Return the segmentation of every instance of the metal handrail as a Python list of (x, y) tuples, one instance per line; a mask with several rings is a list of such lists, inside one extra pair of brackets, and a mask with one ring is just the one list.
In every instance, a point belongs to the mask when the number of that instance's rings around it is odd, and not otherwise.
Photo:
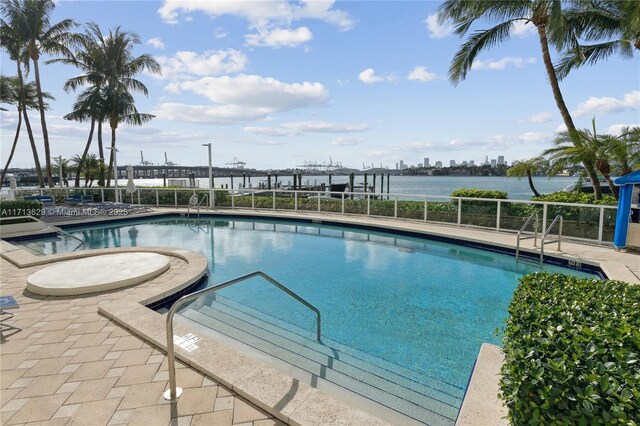
[(22, 219), (27, 218), (39, 223), (43, 226), (43, 230), (51, 228), (57, 233), (59, 233), (76, 240), (81, 243), (71, 251), (75, 251), (85, 244), (84, 240), (71, 234), (64, 230), (58, 227), (54, 226), (35, 217), (30, 215), (24, 215), (26, 216), (6, 217), (1, 219), (7, 220)]
[[(528, 218), (520, 229), (517, 234), (516, 253), (516, 264), (519, 259), (520, 245), (520, 241), (525, 239), (529, 239), (534, 238), (534, 247), (537, 247), (537, 240), (538, 218), (538, 213), (536, 212), (529, 216)], [(529, 224), (533, 218), (535, 218), (534, 227), (534, 236), (521, 237), (526, 228)]]
[(173, 337), (173, 318), (176, 312), (182, 305), (199, 297), (207, 293), (213, 292), (252, 278), (259, 276), (263, 278), (268, 282), (307, 307), (315, 313), (317, 322), (316, 337), (317, 341), (321, 342), (321, 313), (317, 308), (267, 274), (261, 271), (256, 271), (208, 288), (203, 289), (181, 297), (175, 302), (167, 313), (166, 324), (167, 348), (167, 353), (169, 377), (169, 388), (162, 394), (166, 400), (175, 400), (181, 396), (182, 389), (176, 386), (175, 369), (175, 355)]
[[(559, 219), (559, 226), (557, 244), (558, 242), (557, 251), (561, 251), (561, 245), (563, 225), (563, 219), (562, 215), (557, 215), (552, 222), (548, 228), (546, 229), (541, 238), (540, 257), (540, 266), (543, 262), (544, 252), (544, 247), (546, 242), (546, 238), (549, 233)], [(550, 243), (557, 242), (552, 240)]]
[[(204, 195), (200, 201), (199, 200), (195, 206), (197, 210), (198, 219), (200, 216), (200, 207), (205, 200), (208, 200), (208, 194), (204, 194)], [(191, 203), (188, 203), (187, 206), (187, 215), (189, 218), (190, 213)], [(196, 201), (197, 199), (197, 193), (196, 195), (194, 191), (194, 195), (196, 196)]]

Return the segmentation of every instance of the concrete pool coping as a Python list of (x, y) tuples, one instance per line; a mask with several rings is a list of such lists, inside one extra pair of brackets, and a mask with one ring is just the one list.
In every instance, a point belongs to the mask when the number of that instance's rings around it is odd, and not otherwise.
[[(342, 223), (346, 225), (367, 225), (386, 228), (392, 231), (408, 231), (497, 246), (511, 249), (515, 248), (515, 233), (489, 231), (474, 228), (390, 219), (355, 216), (350, 217), (320, 213), (315, 213), (242, 210), (225, 210), (208, 211), (202, 215), (233, 216), (249, 218), (303, 219), (316, 223), (326, 221)], [(458, 419), (458, 424), (479, 424), (470, 420), (481, 415), (489, 424), (507, 424), (504, 408), (496, 398), (487, 398), (488, 389), (498, 389), (498, 375), (501, 362), (498, 349), (486, 349), (487, 345), (483, 345), (472, 375)], [(639, 284), (640, 266), (638, 253), (633, 251), (615, 252), (612, 247), (587, 245), (569, 241), (563, 241), (563, 251), (559, 252), (549, 247), (546, 252), (554, 257), (599, 266), (609, 279), (621, 280), (633, 284)], [(111, 306), (115, 303), (102, 303), (99, 311), (107, 316), (122, 317), (128, 322), (133, 322), (136, 330), (123, 323), (127, 328), (142, 335), (158, 346), (163, 347), (164, 331), (157, 329), (157, 316), (153, 322), (151, 318), (137, 323), (135, 317), (148, 309), (137, 303), (126, 308), (122, 306)], [(131, 220), (158, 217), (169, 214), (177, 214), (184, 215), (185, 210), (170, 208), (129, 218)], [(267, 378), (267, 393), (273, 389), (273, 370), (268, 368), (264, 371), (260, 370), (253, 372), (258, 377)], [(279, 384), (281, 392), (294, 386), (299, 386), (303, 383), (294, 384), (293, 379), (289, 378)], [(538, 253), (529, 239), (521, 248), (532, 255)], [(228, 371), (221, 371), (222, 379), (243, 379)], [(257, 406), (271, 412), (273, 400), (268, 400)], [(89, 224), (85, 221), (76, 219), (64, 222), (56, 225)], [(281, 417), (275, 416), (282, 420), (296, 424), (298, 419), (290, 416), (285, 420)], [(108, 218), (90, 223), (104, 223), (120, 221)], [(226, 354), (222, 348), (211, 347), (212, 352)], [(183, 333), (188, 332), (182, 325), (176, 323), (176, 329)], [(244, 378), (252, 377), (250, 372), (245, 371)], [(24, 252), (31, 259), (40, 257)], [(252, 400), (250, 394), (238, 393)], [(363, 419), (357, 415), (353, 420)], [(150, 295), (149, 303), (155, 300)], [(317, 411), (320, 406), (313, 408)]]

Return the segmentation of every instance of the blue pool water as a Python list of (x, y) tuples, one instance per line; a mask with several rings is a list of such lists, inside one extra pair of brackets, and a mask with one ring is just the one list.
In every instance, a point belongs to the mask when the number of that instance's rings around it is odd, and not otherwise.
[[(503, 324), (512, 295), (521, 276), (541, 269), (522, 263), (516, 264), (513, 257), (461, 246), (386, 233), (323, 225), (243, 219), (202, 219), (197, 222), (174, 218), (165, 218), (136, 223), (115, 224), (68, 230), (85, 241), (84, 249), (137, 246), (169, 246), (187, 248), (205, 254), (209, 259), (211, 285), (257, 270), (267, 273), (317, 307), (322, 313), (322, 333), (328, 340), (416, 373), (416, 377), (437, 380), (452, 386), (455, 401), (459, 404), (482, 342), (501, 343), (495, 330)], [(227, 299), (289, 326), (294, 330), (304, 330), (311, 336), (315, 326), (315, 316), (294, 300), (257, 278), (219, 292)], [(73, 250), (76, 241), (56, 238), (25, 242), (28, 247), (47, 253)], [(545, 265), (544, 270), (594, 278), (586, 273)]]

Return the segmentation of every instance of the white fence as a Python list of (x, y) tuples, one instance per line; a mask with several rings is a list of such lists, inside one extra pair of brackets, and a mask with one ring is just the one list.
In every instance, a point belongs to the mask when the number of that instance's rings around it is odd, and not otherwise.
[[(163, 207), (186, 207), (192, 194), (197, 194), (203, 208), (210, 207), (218, 209), (244, 209), (282, 211), (310, 211), (349, 215), (359, 215), (475, 227), (486, 229), (517, 232), (531, 214), (537, 212), (540, 218), (538, 230), (544, 230), (558, 214), (564, 217), (563, 237), (600, 244), (612, 244), (617, 207), (613, 206), (509, 200), (402, 194), (330, 192), (326, 191), (298, 191), (275, 189), (270, 190), (258, 189), (196, 189), (150, 188), (139, 187), (135, 193), (127, 194), (125, 188), (120, 188), (120, 200), (127, 203)], [(115, 198), (115, 188), (45, 189), (17, 190), (18, 198), (27, 195), (53, 195), (58, 205), (74, 194), (93, 195), (94, 202), (113, 202)], [(209, 199), (202, 199), (211, 192), (212, 196), (209, 207)]]

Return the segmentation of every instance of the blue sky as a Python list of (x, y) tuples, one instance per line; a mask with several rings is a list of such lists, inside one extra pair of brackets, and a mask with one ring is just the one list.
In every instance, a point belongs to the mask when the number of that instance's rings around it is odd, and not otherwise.
[[(207, 157), (202, 143), (213, 142), (214, 165), (221, 166), (238, 158), (251, 168), (290, 168), (308, 161), (323, 163), (332, 160), (353, 167), (388, 165), (393, 168), (398, 160), (417, 166), (425, 156), (448, 165), (450, 159), (481, 161), (503, 155), (509, 162), (534, 156), (549, 147), (562, 122), (554, 102), (541, 59), (537, 37), (530, 26), (521, 26), (511, 40), (481, 55), (466, 80), (455, 86), (448, 81), (448, 67), (462, 40), (433, 19), (440, 2), (327, 1), (291, 2), (275, 0), (260, 2), (238, 1), (58, 1), (53, 20), (71, 18), (80, 23), (97, 22), (104, 31), (119, 26), (138, 35), (142, 41), (135, 53), (152, 53), (163, 66), (163, 76), (139, 76), (149, 89), (149, 97), (136, 96), (139, 110), (157, 115), (150, 123), (138, 128), (122, 126), (118, 131), (119, 164), (138, 164), (143, 149), (146, 160), (162, 164), (165, 150), (170, 160), (184, 165), (206, 165)], [(640, 54), (630, 61), (612, 58), (593, 67), (581, 68), (560, 83), (563, 95), (578, 127), (587, 127), (595, 115), (599, 132), (617, 132), (622, 125), (640, 125)], [(43, 88), (57, 97), (47, 118), (53, 154), (68, 157), (82, 152), (88, 133), (89, 123), (67, 122), (60, 117), (69, 112), (76, 94), (62, 91), (65, 80), (78, 73), (74, 68), (60, 65), (41, 66)], [(1, 154), (4, 163), (14, 136), (16, 113), (1, 112)], [(13, 166), (31, 166), (32, 158), (24, 128)], [(16, 69), (4, 52), (0, 56), (2, 74), (11, 75)], [(42, 138), (36, 111), (29, 114), (40, 146)], [(105, 143), (111, 137), (105, 125)], [(96, 141), (90, 151), (98, 153)], [(480, 22), (475, 28), (488, 28)]]

